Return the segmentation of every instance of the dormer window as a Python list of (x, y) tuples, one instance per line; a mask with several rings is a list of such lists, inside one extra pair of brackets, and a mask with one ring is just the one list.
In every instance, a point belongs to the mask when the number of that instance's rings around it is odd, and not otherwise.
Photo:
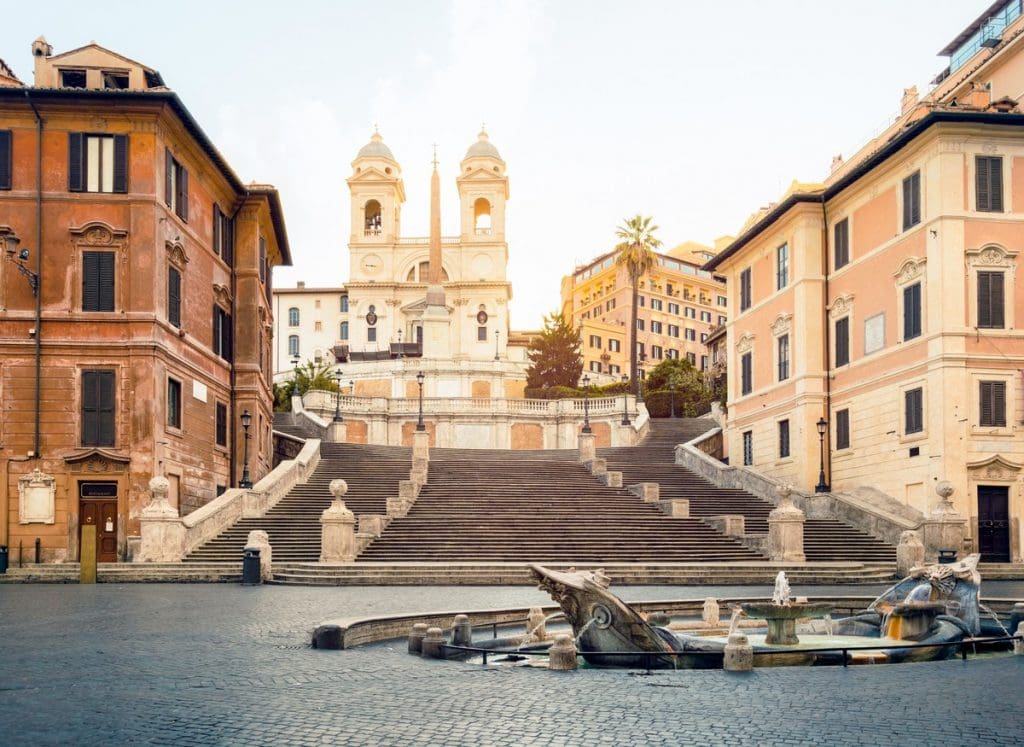
[(102, 71), (102, 78), (103, 86), (105, 89), (124, 90), (129, 88), (129, 76), (128, 72), (120, 71)]
[(65, 69), (60, 71), (61, 86), (65, 88), (86, 88), (86, 74), (85, 70)]

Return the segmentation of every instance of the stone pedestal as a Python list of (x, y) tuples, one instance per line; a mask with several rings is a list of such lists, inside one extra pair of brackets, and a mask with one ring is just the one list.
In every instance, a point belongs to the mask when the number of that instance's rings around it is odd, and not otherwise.
[(592, 475), (597, 476), (604, 475), (607, 471), (607, 463), (605, 459), (601, 458), (595, 458), (586, 463), (586, 466)]
[(353, 514), (345, 505), (343, 498), (347, 491), (347, 484), (343, 479), (331, 480), (330, 488), (333, 498), (331, 506), (323, 512), (320, 520), (322, 527), (322, 546), (320, 563), (342, 563), (353, 562), (356, 556), (355, 547), (355, 528), (356, 520)]
[(149, 487), (153, 499), (142, 510), (140, 516), (140, 543), (138, 560), (142, 562), (179, 562), (184, 556), (185, 528), (176, 509), (170, 505), (167, 499), (169, 490), (169, 482), (164, 476), (156, 476), (150, 480)]
[(703, 517), (704, 522), (718, 531), (727, 536), (739, 537), (745, 535), (745, 516), (741, 514), (738, 515), (727, 514)]
[(272, 571), (272, 549), (267, 532), (262, 530), (253, 530), (248, 533), (245, 549), (253, 548), (260, 550), (260, 563), (261, 579), (265, 582), (272, 580), (273, 576)]
[(908, 576), (911, 568), (923, 566), (925, 557), (925, 549), (918, 531), (908, 530), (901, 533), (900, 539), (897, 549), (897, 576), (901, 578)]
[(327, 441), (334, 443), (343, 443), (346, 439), (346, 423), (343, 421), (333, 421), (332, 419), (327, 428)]
[(606, 471), (598, 476), (600, 481), (606, 486), (611, 487), (622, 487), (622, 471)]
[(429, 434), (425, 431), (414, 431), (413, 436), (413, 459), (425, 459), (429, 461)]
[(659, 500), (656, 504), (662, 512), (671, 517), (676, 518), (690, 518), (689, 503), (689, 499), (678, 499)]
[(435, 658), (442, 658), (443, 652), (441, 647), (444, 643), (443, 630), (439, 627), (430, 627), (427, 631), (421, 645), (421, 652), (424, 657)]
[(452, 645), (468, 647), (472, 647), (472, 626), (468, 616), (464, 614), (460, 614), (455, 616), (452, 629)]
[(378, 514), (363, 514), (358, 516), (358, 533), (363, 533), (371, 535), (375, 538), (380, 537), (387, 525), (387, 516)]
[(584, 464), (593, 460), (596, 458), (596, 436), (592, 433), (580, 433), (578, 436), (579, 461)]
[(723, 670), (737, 672), (748, 672), (753, 670), (753, 649), (746, 635), (734, 633), (728, 637), (728, 641), (724, 649)]
[(803, 541), (805, 514), (793, 504), (791, 487), (783, 486), (778, 489), (780, 499), (776, 508), (770, 512), (768, 520), (769, 528), (768, 547), (770, 560), (788, 562), (805, 562), (804, 545)]
[(428, 625), (424, 623), (416, 623), (413, 626), (408, 639), (408, 653), (419, 655), (422, 651), (422, 643), (426, 635), (428, 629)]
[(386, 516), (391, 519), (404, 517), (407, 513), (412, 504), (411, 500), (400, 497), (392, 497), (386, 497)]
[(946, 480), (938, 482), (935, 489), (940, 499), (922, 524), (921, 532), (926, 562), (933, 563), (937, 562), (940, 550), (954, 550), (958, 555), (962, 552), (964, 539), (967, 535), (967, 522), (965, 517), (955, 510), (950, 499), (955, 490), (953, 484)]
[(630, 493), (639, 497), (645, 502), (657, 502), (660, 498), (660, 488), (659, 483), (653, 482), (642, 482), (629, 485), (627, 489)]
[(554, 642), (549, 650), (549, 669), (556, 671), (569, 671), (576, 670), (578, 665), (576, 648), (575, 643), (570, 635), (562, 633), (557, 635)]

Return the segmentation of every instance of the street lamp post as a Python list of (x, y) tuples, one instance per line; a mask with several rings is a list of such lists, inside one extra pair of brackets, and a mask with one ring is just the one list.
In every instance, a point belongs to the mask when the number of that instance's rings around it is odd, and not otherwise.
[(623, 414), (621, 424), (626, 426), (630, 425), (630, 421), (628, 411), (628, 383), (629, 379), (628, 375), (623, 374), (621, 378), (623, 385)]
[(418, 372), (416, 377), (419, 391), (419, 404), (418, 421), (416, 427), (416, 432), (422, 432), (426, 430), (423, 418), (423, 385), (425, 376), (422, 371)]
[(670, 382), (670, 418), (675, 418), (675, 397), (676, 385), (674, 380)]
[(340, 410), (340, 399), (341, 393), (342, 373), (343, 373), (340, 367), (335, 370), (334, 377), (337, 389), (335, 397), (336, 405), (333, 421), (336, 422), (342, 422), (343, 420)]
[(293, 367), (294, 374), (293, 375), (293, 387), (292, 396), (300, 396), (299, 387), (299, 363), (300, 359), (298, 355), (296, 355), (291, 358), (291, 363)]
[(404, 359), (404, 354), (402, 342), (402, 331), (400, 328), (397, 333), (398, 341), (398, 359)]
[(646, 353), (641, 352), (639, 356), (638, 365), (638, 376), (636, 389), (637, 393), (637, 404), (644, 402), (642, 393), (644, 376), (644, 366), (646, 359)]
[(819, 439), (819, 445), (820, 463), (818, 483), (815, 487), (815, 493), (825, 493), (830, 491), (830, 485), (826, 483), (824, 468), (824, 456), (823, 441), (825, 433), (828, 427), (827, 421), (822, 417), (816, 423)]
[(495, 339), (496, 343), (494, 360), (497, 361), (499, 360), (499, 344), (500, 330), (496, 329), (495, 332)]
[(246, 489), (252, 488), (252, 483), (250, 478), (248, 458), (249, 452), (248, 444), (250, 437), (249, 428), (250, 428), (252, 416), (246, 408), (240, 416), (241, 423), (244, 430), (243, 470), (239, 484), (239, 488)]
[(584, 375), (582, 381), (585, 390), (584, 403), (584, 422), (582, 430), (583, 434), (590, 434), (592, 431), (589, 420), (589, 397), (590, 379), (588, 375)]

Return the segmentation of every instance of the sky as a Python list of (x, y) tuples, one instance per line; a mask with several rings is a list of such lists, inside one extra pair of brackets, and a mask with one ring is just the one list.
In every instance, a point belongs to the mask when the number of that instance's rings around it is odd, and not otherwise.
[(948, 60), (935, 54), (990, 5), (988, 0), (734, 0), (730, 2), (565, 0), (315, 0), (178, 1), (172, 5), (96, 0), (87, 3), (52, 0), (42, 4), (10, 3), (0, 25), (0, 56), (24, 82), (32, 82), (31, 42), (42, 33), (58, 54), (93, 41), (160, 71), (244, 182), (273, 183), (280, 191), (295, 266), (275, 271), (275, 288), (338, 285), (348, 279), (349, 192), (350, 163), (377, 126), (402, 168), (407, 198), (402, 214), (404, 236), (427, 236), (432, 143), (437, 143), (442, 183), (442, 233), (458, 235), (457, 165), (483, 124), (506, 162), (511, 191), (507, 214), (513, 329), (536, 329), (559, 304), (559, 278), (616, 245), (615, 228), (634, 214), (652, 215), (665, 249), (691, 239), (710, 245), (720, 235), (736, 234), (750, 213), (780, 197), (792, 180), (820, 181), (836, 154), (850, 155), (897, 116), (903, 89), (915, 85), (923, 95)]

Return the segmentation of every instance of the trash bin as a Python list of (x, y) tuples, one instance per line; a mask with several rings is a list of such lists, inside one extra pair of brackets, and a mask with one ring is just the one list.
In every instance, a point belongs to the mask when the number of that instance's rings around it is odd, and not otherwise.
[(944, 550), (940, 549), (938, 552), (938, 564), (949, 564), (957, 562), (957, 551), (952, 549)]
[(248, 547), (244, 549), (243, 556), (242, 581), (242, 585), (259, 585), (262, 581), (261, 577), (260, 560), (260, 549), (256, 548)]
[(8, 546), (4, 545), (0, 545), (0, 574), (5, 574), (8, 568), (9, 560), (9, 555)]

